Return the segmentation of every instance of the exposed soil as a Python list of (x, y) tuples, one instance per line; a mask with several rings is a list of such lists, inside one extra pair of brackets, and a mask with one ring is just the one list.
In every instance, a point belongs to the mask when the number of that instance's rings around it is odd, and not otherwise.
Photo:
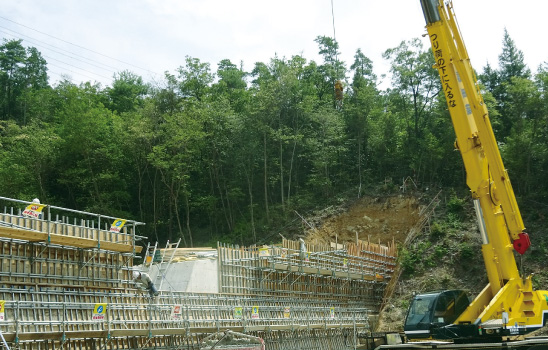
[[(424, 205), (419, 196), (407, 195), (396, 195), (392, 196), (372, 196), (364, 197), (344, 207), (330, 207), (323, 210), (307, 221), (308, 228), (305, 240), (311, 243), (344, 242), (355, 242), (357, 233), (359, 239), (384, 244), (393, 242), (403, 244), (412, 228), (418, 224), (421, 218), (420, 209)], [(473, 273), (474, 279), (462, 271), (461, 267), (472, 273), (472, 267), (481, 265), (474, 263), (470, 265), (459, 263), (458, 246), (464, 242), (470, 243), (473, 250), (479, 250), (479, 235), (473, 233), (478, 229), (462, 222), (460, 228), (444, 234), (444, 238), (433, 241), (429, 234), (420, 233), (413, 242), (413, 246), (429, 240), (432, 246), (425, 254), (430, 257), (438, 246), (445, 247), (447, 253), (437, 260), (436, 266), (421, 266), (422, 273), (411, 276), (402, 275), (395, 287), (394, 293), (389, 298), (376, 324), (377, 331), (401, 331), (408, 305), (414, 291), (418, 291), (460, 288), (474, 292), (485, 285), (485, 275), (479, 267)]]
[[(420, 201), (418, 197), (410, 195), (394, 195), (392, 196), (369, 196), (363, 197), (345, 206), (337, 207), (328, 207), (307, 220), (306, 241), (312, 243), (323, 243), (334, 242), (343, 243), (356, 241), (356, 234), (358, 239), (386, 245), (393, 242), (397, 243), (403, 243), (411, 229), (420, 221)], [(387, 306), (388, 312), (383, 312), (383, 316), (378, 320), (377, 329), (392, 330), (401, 328), (406, 311), (405, 306), (398, 305), (394, 307), (392, 298)]]
[[(421, 231), (406, 248), (408, 252), (421, 252), (420, 259), (414, 266), (414, 272), (404, 270), (396, 284), (393, 293), (386, 301), (385, 306), (375, 324), (376, 331), (402, 331), (406, 312), (413, 294), (430, 290), (463, 289), (473, 298), (488, 283), (481, 253), (481, 241), (471, 203), (466, 202), (462, 213), (449, 213), (445, 197), (436, 211), (431, 222), (438, 230), (430, 231)], [(307, 218), (306, 241), (311, 243), (346, 242), (355, 242), (356, 236), (361, 240), (384, 244), (390, 243), (394, 240), (396, 244), (404, 242), (411, 229), (417, 225), (421, 218), (419, 211), (426, 201), (418, 195), (394, 195), (392, 196), (367, 196), (346, 205), (338, 207), (329, 207), (317, 213), (311, 218)], [(535, 273), (539, 286), (545, 286), (548, 276), (541, 263), (545, 263), (546, 246), (541, 243), (532, 247), (531, 257), (522, 263), (526, 274)], [(533, 335), (544, 335), (548, 333), (548, 328), (544, 327)], [(532, 229), (543, 233), (544, 227)]]
[(413, 196), (398, 195), (387, 197), (362, 197), (354, 202), (347, 208), (335, 208), (331, 207), (324, 210), (308, 222), (308, 227), (306, 240), (311, 243), (344, 242), (352, 242), (356, 240), (356, 233), (360, 240), (369, 241), (376, 243), (386, 244), (393, 240), (397, 243), (403, 242), (412, 227), (416, 225), (419, 219), (419, 200)]

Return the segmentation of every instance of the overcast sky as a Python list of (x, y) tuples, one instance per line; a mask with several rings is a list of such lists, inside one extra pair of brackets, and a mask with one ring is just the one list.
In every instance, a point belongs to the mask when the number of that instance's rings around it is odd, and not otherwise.
[[(185, 56), (191, 56), (211, 64), (213, 71), (220, 60), (227, 59), (238, 65), (243, 61), (244, 69), (251, 70), (257, 61), (266, 63), (275, 56), (289, 58), (295, 54), (321, 63), (315, 38), (319, 35), (333, 37), (333, 24), (331, 0), (279, 0), (275, 1), (245, 0), (1, 0), (0, 33), (4, 39), (21, 38), (25, 46), (35, 46), (48, 61), (50, 80), (54, 84), (64, 73), (72, 78), (73, 82), (94, 81), (109, 85), (115, 72), (130, 70), (142, 76), (148, 81), (161, 81), (165, 71), (173, 72), (184, 63)], [(524, 52), (526, 62), (533, 71), (548, 58), (548, 46), (545, 39), (548, 4), (547, 0), (453, 0), (455, 11), (472, 63), (476, 70), (481, 71), (487, 62), (497, 68), (505, 26), (519, 49)], [(423, 16), (419, 0), (333, 0), (336, 38), (340, 46), (341, 58), (349, 67), (358, 48), (372, 60), (378, 76), (388, 72), (388, 63), (381, 57), (384, 51), (425, 33)], [(423, 38), (425, 48), (430, 44)]]

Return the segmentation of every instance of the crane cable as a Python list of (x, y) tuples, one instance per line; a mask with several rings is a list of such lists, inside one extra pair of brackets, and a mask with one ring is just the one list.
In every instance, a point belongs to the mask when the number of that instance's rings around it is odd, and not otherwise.
[[(337, 79), (335, 82), (334, 86), (335, 94), (335, 98), (338, 103), (342, 103), (343, 97), (343, 85), (341, 80)], [(331, 0), (332, 20), (333, 33), (333, 37), (334, 43), (337, 43), (336, 38), (335, 24), (334, 11), (333, 0)], [(339, 71), (338, 56), (337, 48), (335, 48), (335, 65), (336, 75), (338, 76)]]
[[(334, 37), (333, 37), (336, 42), (335, 27), (334, 10), (333, 0), (331, 0), (332, 19), (332, 24)], [(336, 60), (337, 58), (337, 53), (335, 54), (336, 56)]]

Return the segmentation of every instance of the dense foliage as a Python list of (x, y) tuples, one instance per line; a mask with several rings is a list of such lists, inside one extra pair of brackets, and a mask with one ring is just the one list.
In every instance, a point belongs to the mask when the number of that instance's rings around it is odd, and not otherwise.
[[(76, 85), (67, 80), (52, 86), (48, 83), (47, 62), (35, 48), (25, 48), (20, 40), (4, 41), (0, 49), (0, 195), (29, 200), (37, 196), (45, 203), (139, 220), (147, 223), (144, 233), (154, 241), (182, 238), (184, 245), (191, 246), (219, 240), (246, 244), (276, 240), (300, 212), (334, 203), (348, 196), (359, 196), (371, 188), (391, 190), (408, 177), (425, 186), (453, 186), (464, 189), (465, 175), (460, 156), (453, 149), (454, 134), (430, 51), (417, 39), (407, 41), (383, 53), (391, 68), (391, 88), (382, 90), (373, 71), (373, 62), (358, 50), (350, 67), (338, 60), (338, 43), (329, 37), (318, 37), (316, 41), (323, 59), (321, 64), (296, 55), (289, 59), (276, 57), (267, 62), (257, 62), (252, 71), (246, 72), (229, 60), (222, 60), (214, 73), (209, 64), (191, 56), (173, 73), (167, 73), (161, 85), (146, 84), (141, 77), (129, 71), (117, 73), (111, 86), (88, 83)], [(540, 67), (534, 76), (523, 62), (523, 56), (506, 32), (498, 68), (487, 66), (480, 75), (498, 139), (517, 194), (531, 201), (547, 203), (548, 185), (541, 175), (548, 172), (548, 67)], [(344, 101), (335, 100), (334, 85), (337, 80), (345, 81)]]

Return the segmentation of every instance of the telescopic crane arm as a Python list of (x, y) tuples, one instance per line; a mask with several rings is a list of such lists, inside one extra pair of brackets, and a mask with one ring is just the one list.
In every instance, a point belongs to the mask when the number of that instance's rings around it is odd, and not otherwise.
[[(464, 43), (460, 35), (453, 11), (452, 2), (448, 2), (446, 10), (440, 0), (421, 0), (436, 61), (436, 67), (439, 71), (445, 95), (447, 99), (459, 141), (470, 144), (463, 151), (475, 150), (479, 162), (486, 163), (488, 169), (478, 169), (468, 174), (470, 187), (474, 198), (479, 198), (482, 194), (482, 182), (487, 182), (487, 190), (494, 204), (500, 207), (500, 213), (504, 216), (508, 231), (513, 241), (517, 241), (521, 245), (515, 249), (522, 254), (527, 250), (528, 246), (522, 218), (516, 200), (507, 171), (504, 167), (493, 131), (490, 122), (486, 106), (481, 95)], [(441, 11), (437, 11), (438, 4)], [(462, 130), (463, 127), (470, 130)]]
[[(539, 319), (532, 320), (533, 315), (542, 319), (543, 310), (548, 309), (548, 296), (542, 307), (537, 303), (534, 311), (526, 311), (522, 304), (533, 294), (531, 279), (521, 280), (514, 255), (514, 249), (522, 255), (530, 245), (529, 237), (524, 231), (524, 225), (508, 175), (503, 163), (482, 96), (454, 15), (452, 2), (448, 1), (444, 6), (443, 0), (420, 0), (425, 17), (427, 29), (436, 63), (434, 67), (439, 71), (441, 83), (457, 138), (456, 144), (462, 156), (467, 175), (467, 182), (476, 206), (483, 244), (482, 251), (486, 267), (489, 283), (486, 287), (455, 323), (480, 323), (495, 319), (500, 319), (503, 312), (510, 312), (510, 323), (514, 321), (527, 327)], [(542, 295), (534, 295), (540, 299)]]

